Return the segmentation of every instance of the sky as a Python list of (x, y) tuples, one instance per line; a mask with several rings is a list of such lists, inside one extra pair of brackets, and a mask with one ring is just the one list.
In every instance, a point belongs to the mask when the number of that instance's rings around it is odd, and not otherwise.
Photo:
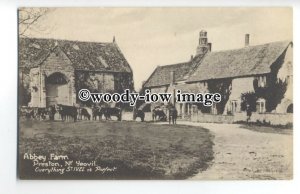
[(195, 54), (198, 43), (199, 33), (202, 30), (206, 30), (208, 34), (208, 41), (212, 43), (212, 51), (225, 50), (244, 47), (244, 37), (246, 33), (250, 34), (250, 45), (254, 45), (283, 40), (293, 40), (292, 17), (293, 13), (291, 8), (54, 8), (46, 15), (40, 19), (36, 25), (41, 26), (45, 30), (40, 31), (34, 28), (26, 32), (28, 37), (47, 38), (103, 42), (112, 42), (114, 36), (119, 47), (133, 70), (134, 82), (136, 90), (140, 89), (143, 81), (147, 79), (158, 65), (165, 65), (178, 63), (190, 60), (191, 56)]

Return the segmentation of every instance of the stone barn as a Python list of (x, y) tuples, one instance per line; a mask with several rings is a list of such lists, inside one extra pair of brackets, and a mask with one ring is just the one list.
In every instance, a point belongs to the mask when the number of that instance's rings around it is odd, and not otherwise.
[[(19, 90), (20, 96), (19, 95), (21, 105), (27, 105), (31, 107), (47, 107), (54, 104), (73, 105), (82, 103), (77, 99), (77, 93), (80, 89), (84, 88), (88, 89), (92, 92), (122, 92), (126, 89), (133, 90), (134, 86), (133, 81), (133, 73), (131, 68), (117, 44), (114, 37), (113, 42), (104, 43), (48, 39), (26, 38), (19, 38), (19, 86), (24, 90)], [(26, 99), (24, 95), (30, 95)]]
[(261, 114), (270, 113), (287, 114), (293, 112), (293, 100), (292, 96), (293, 80), (293, 43), (290, 41), (281, 41), (268, 43), (260, 45), (250, 45), (250, 34), (245, 34), (245, 46), (238, 49), (219, 51), (211, 51), (212, 44), (207, 42), (207, 32), (203, 30), (200, 33), (198, 48), (196, 50), (196, 55), (187, 62), (162, 66), (158, 66), (143, 85), (143, 89), (149, 89), (154, 92), (166, 92), (173, 93), (175, 89), (179, 89), (183, 92), (202, 93), (220, 93), (222, 96), (222, 101), (210, 107), (205, 107), (198, 104), (176, 104), (177, 109), (181, 117), (188, 117), (194, 112), (204, 114), (215, 115), (239, 115), (244, 114), (246, 103), (250, 104), (252, 111)]

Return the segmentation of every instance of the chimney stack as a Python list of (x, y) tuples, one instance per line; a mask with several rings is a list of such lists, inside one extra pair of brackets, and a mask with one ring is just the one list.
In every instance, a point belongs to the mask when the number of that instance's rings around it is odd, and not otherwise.
[(170, 83), (171, 85), (175, 83), (175, 75), (174, 71), (170, 71)]
[(192, 61), (194, 57), (193, 56), (192, 54), (191, 56), (191, 61)]
[(208, 52), (211, 52), (212, 48), (212, 43), (208, 43)]
[(249, 46), (250, 38), (250, 34), (245, 34), (245, 47)]

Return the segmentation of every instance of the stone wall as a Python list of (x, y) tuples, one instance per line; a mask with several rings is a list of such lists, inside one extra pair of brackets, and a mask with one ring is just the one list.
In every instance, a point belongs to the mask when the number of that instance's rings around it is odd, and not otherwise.
[[(192, 122), (213, 123), (232, 123), (236, 122), (247, 121), (247, 119), (246, 112), (239, 112), (241, 113), (237, 113), (234, 115), (215, 115), (211, 114), (193, 113), (191, 116), (191, 120)], [(281, 113), (259, 113), (253, 112), (251, 118), (249, 122), (254, 122), (267, 123), (273, 125), (283, 125), (292, 124), (293, 122), (293, 114), (291, 113), (279, 114)]]
[[(293, 122), (293, 114), (291, 113), (283, 113), (285, 114), (277, 113), (256, 113), (256, 112), (251, 114), (250, 122), (255, 122), (268, 123), (272, 125), (283, 125), (292, 124)], [(236, 113), (234, 116), (234, 122), (245, 121), (246, 121), (247, 117), (245, 112), (244, 114), (243, 112), (241, 113)]]
[(39, 66), (30, 70), (30, 75), (31, 81), (30, 79), (31, 100), (28, 106), (35, 107), (46, 107), (47, 101), (47, 77), (51, 76), (54, 73), (59, 73), (63, 74), (66, 79), (68, 83), (68, 87), (69, 91), (67, 91), (69, 96), (68, 105), (72, 105), (76, 103), (75, 80), (74, 69), (70, 61), (64, 53), (57, 47)]
[(234, 119), (235, 118), (231, 115), (221, 115), (205, 114), (201, 113), (197, 114), (198, 113), (193, 113), (191, 116), (191, 120), (192, 122), (209, 123), (233, 123)]

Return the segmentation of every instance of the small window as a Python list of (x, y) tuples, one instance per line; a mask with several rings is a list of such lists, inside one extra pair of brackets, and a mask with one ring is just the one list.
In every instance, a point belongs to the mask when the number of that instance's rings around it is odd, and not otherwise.
[(97, 57), (97, 58), (105, 68), (108, 68), (109, 67), (105, 60), (100, 56)]
[(216, 103), (213, 103), (211, 107), (211, 114), (212, 114), (216, 115), (217, 113)]
[(290, 104), (287, 109), (287, 113), (293, 113), (293, 104)]
[(73, 47), (73, 49), (78, 50), (80, 50), (79, 46), (75, 44), (71, 47)]
[(231, 112), (233, 115), (236, 111), (237, 113), (237, 100), (232, 100), (231, 103)]
[(265, 99), (260, 98), (260, 99), (257, 100), (256, 105), (256, 111), (260, 113), (262, 113), (266, 112), (265, 107), (265, 102), (266, 104)]

